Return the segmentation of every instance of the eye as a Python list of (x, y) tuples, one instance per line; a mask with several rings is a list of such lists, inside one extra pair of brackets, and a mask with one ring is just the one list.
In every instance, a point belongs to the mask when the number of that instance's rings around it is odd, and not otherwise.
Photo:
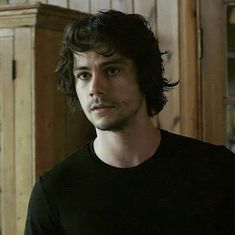
[(110, 67), (112, 68), (108, 68), (107, 71), (107, 75), (110, 76), (115, 76), (119, 74), (120, 73), (120, 69), (116, 67)]
[(85, 81), (89, 79), (90, 78), (90, 74), (87, 72), (81, 72), (77, 74), (76, 73), (76, 77), (75, 75), (76, 79), (79, 79)]

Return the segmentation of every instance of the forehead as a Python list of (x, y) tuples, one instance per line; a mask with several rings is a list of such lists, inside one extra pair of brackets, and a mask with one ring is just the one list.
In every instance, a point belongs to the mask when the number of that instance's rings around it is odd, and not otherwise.
[(85, 52), (77, 52), (73, 54), (74, 56), (74, 66), (77, 67), (83, 66), (86, 65), (97, 64), (97, 65), (108, 62), (119, 63), (127, 64), (131, 62), (131, 60), (123, 56), (118, 53), (114, 53), (113, 55), (109, 56), (105, 56), (94, 51), (89, 51)]
[(100, 58), (105, 58), (105, 57), (93, 51), (88, 51), (84, 52), (79, 52), (73, 53), (74, 57), (74, 61), (80, 62), (78, 61), (92, 60), (96, 60)]

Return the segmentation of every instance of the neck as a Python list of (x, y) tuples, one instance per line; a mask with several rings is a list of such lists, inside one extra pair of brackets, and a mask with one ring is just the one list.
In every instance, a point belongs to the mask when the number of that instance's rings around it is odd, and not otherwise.
[(137, 166), (152, 156), (156, 150), (160, 142), (160, 133), (159, 129), (154, 127), (149, 117), (144, 120), (142, 120), (138, 123), (136, 125), (130, 126), (121, 131), (106, 131), (96, 130), (97, 134), (97, 137), (94, 143), (94, 148), (97, 155), (101, 160), (110, 165), (121, 168), (125, 168)]

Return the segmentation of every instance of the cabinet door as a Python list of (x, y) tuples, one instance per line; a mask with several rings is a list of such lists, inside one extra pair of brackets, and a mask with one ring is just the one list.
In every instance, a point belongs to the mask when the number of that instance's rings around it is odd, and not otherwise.
[(16, 216), (15, 193), (15, 136), (14, 113), (14, 101), (15, 97), (14, 90), (14, 81), (13, 79), (14, 75), (13, 66), (14, 68), (13, 51), (14, 43), (13, 30), (9, 29), (0, 30), (0, 98), (0, 141), (0, 174), (1, 184), (0, 201), (1, 199), (0, 208), (1, 206), (0, 215), (1, 219), (0, 223), (2, 234), (15, 234), (16, 230), (15, 223), (8, 223)]

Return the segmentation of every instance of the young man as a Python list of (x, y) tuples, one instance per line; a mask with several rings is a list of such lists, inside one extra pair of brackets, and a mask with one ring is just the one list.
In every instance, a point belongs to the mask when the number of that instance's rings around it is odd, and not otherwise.
[(223, 146), (217, 146), (170, 133), (153, 127), (150, 117), (160, 112), (167, 100), (163, 92), (175, 86), (162, 76), (163, 70), (162, 61), (158, 43), (144, 18), (139, 15), (127, 14), (110, 10), (74, 22), (66, 28), (61, 55), (57, 70), (59, 85), (67, 95), (70, 104), (74, 107), (80, 104), (87, 117), (96, 129), (97, 137), (85, 146), (81, 147), (73, 154), (42, 175), (36, 183), (31, 196), (25, 230), (25, 235), (75, 235), (146, 234), (235, 234), (235, 156)]

